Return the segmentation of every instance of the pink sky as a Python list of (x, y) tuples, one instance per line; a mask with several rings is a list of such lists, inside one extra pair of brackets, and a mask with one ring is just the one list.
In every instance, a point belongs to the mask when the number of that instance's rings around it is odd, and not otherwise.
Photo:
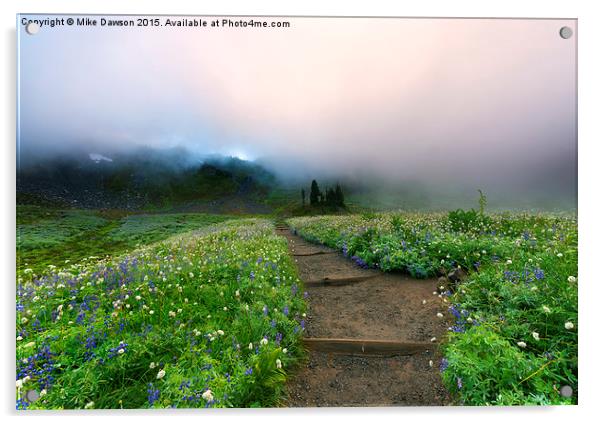
[(289, 158), (319, 169), (327, 165), (349, 170), (373, 166), (400, 177), (416, 176), (427, 163), (434, 163), (430, 174), (446, 179), (458, 172), (458, 160), (468, 176), (471, 163), (480, 162), (476, 175), (486, 166), (497, 175), (564, 158), (570, 162), (575, 160), (576, 35), (567, 41), (559, 36), (559, 29), (566, 25), (576, 30), (576, 21), (542, 20), (351, 18), (271, 18), (291, 21), (289, 29), (86, 29), (44, 28), (35, 36), (21, 36), (21, 145), (53, 148), (57, 142), (114, 146), (146, 144), (163, 146), (183, 145), (205, 152), (235, 153), (245, 157), (280, 157), (275, 166), (286, 169)]

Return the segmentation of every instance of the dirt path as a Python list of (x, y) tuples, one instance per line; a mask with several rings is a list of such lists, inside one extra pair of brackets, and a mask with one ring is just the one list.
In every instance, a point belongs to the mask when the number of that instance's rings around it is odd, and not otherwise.
[(300, 277), (305, 282), (309, 297), (309, 307), (305, 334), (309, 355), (307, 363), (302, 365), (288, 384), (288, 407), (336, 406), (443, 405), (449, 402), (448, 394), (442, 384), (438, 367), (440, 358), (436, 346), (449, 325), (446, 318), (437, 318), (437, 312), (445, 313), (446, 306), (439, 297), (432, 294), (437, 288), (437, 280), (417, 280), (398, 274), (385, 274), (379, 271), (362, 269), (338, 252), (320, 245), (312, 244), (293, 234), (286, 227), (278, 226), (277, 232), (288, 239), (290, 250), (296, 261)]

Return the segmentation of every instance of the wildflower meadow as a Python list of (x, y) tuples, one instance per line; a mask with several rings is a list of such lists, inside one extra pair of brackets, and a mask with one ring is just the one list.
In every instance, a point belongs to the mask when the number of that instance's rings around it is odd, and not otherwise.
[[(278, 405), (287, 371), (304, 354), (299, 344), (304, 327), (305, 306), (302, 288), (284, 239), (276, 237), (271, 222), (257, 219), (242, 219), (209, 226), (114, 257), (48, 266), (42, 273), (26, 268), (20, 275), (17, 287), (16, 384), (18, 409), (149, 408), (247, 407)], [(40, 396), (34, 401), (27, 395), (33, 391)]]
[(489, 214), (460, 210), (448, 213), (368, 213), (350, 216), (321, 216), (289, 219), (289, 223), (296, 233), (308, 240), (338, 249), (360, 266), (378, 268), (384, 271), (400, 271), (418, 278), (432, 278), (461, 269), (468, 274), (459, 284), (449, 284), (432, 294), (442, 296), (449, 305), (449, 313), (454, 321), (442, 346), (444, 357), (439, 365), (443, 379), (455, 402), (462, 405), (512, 405), (577, 403), (577, 397), (566, 398), (561, 395), (561, 388), (567, 386), (577, 391), (577, 295), (578, 289), (577, 266), (577, 224), (574, 216), (543, 214)]

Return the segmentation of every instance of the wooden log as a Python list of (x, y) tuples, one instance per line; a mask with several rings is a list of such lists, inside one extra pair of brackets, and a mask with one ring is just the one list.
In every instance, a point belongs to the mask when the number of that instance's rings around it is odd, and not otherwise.
[(422, 342), (406, 342), (383, 340), (346, 339), (326, 338), (304, 338), (303, 342), (306, 348), (313, 351), (327, 352), (332, 353), (350, 355), (373, 356), (389, 356), (400, 355), (404, 356), (411, 355), (436, 349), (438, 345), (436, 343)]
[(357, 283), (369, 280), (377, 277), (380, 274), (374, 274), (376, 275), (366, 276), (350, 277), (334, 278), (326, 277), (321, 279), (305, 281), (304, 284), (306, 286), (339, 286)]
[(339, 252), (333, 251), (316, 251), (318, 252), (306, 253), (294, 253), (293, 256), (303, 257), (310, 256), (322, 255), (329, 254), (336, 254)]

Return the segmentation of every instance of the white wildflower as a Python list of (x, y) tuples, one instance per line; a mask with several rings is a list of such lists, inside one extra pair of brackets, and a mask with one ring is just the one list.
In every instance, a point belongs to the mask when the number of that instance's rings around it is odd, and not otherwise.
[(268, 343), (267, 337), (266, 339), (264, 336), (260, 342), (261, 345), (267, 345)]
[(532, 335), (535, 340), (538, 341), (540, 340), (539, 333), (535, 332), (532, 332)]
[(149, 366), (150, 369), (154, 369), (156, 366), (155, 362), (151, 362)]
[(92, 401), (88, 402), (85, 406), (84, 409), (93, 409), (95, 404), (94, 401)]
[(280, 359), (276, 359), (276, 368), (280, 369), (281, 367), (282, 369), (282, 363)]
[(569, 276), (567, 280), (568, 280), (569, 283), (575, 283), (577, 282), (577, 278), (573, 276)]
[(212, 402), (214, 398), (211, 390), (207, 390), (202, 394), (202, 398), (208, 402)]
[(522, 348), (526, 348), (527, 344), (523, 341), (521, 341), (517, 343), (518, 346)]
[(161, 369), (157, 374), (156, 378), (158, 379), (162, 379), (165, 375), (166, 373), (164, 369)]
[(443, 314), (439, 312), (437, 314), (438, 319), (439, 318), (443, 318)]
[(542, 308), (544, 312), (544, 313), (548, 314), (551, 313), (551, 309), (547, 306), (544, 305)]
[(564, 325), (565, 329), (570, 330), (574, 328), (574, 324), (571, 322), (566, 322)]

